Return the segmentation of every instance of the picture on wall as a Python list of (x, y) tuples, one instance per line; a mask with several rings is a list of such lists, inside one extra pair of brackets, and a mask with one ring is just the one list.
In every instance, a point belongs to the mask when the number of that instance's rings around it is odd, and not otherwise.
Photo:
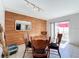
[(25, 21), (16, 20), (15, 24), (16, 30), (24, 30), (22, 31), (27, 30), (31, 30), (32, 28), (31, 22)]

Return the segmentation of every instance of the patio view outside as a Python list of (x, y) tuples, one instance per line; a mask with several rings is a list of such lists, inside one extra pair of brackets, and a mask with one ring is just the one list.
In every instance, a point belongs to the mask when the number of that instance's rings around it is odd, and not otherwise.
[(60, 42), (64, 43), (69, 41), (69, 22), (67, 21), (65, 22), (57, 22), (53, 24), (51, 24), (51, 30), (52, 34), (51, 32), (52, 37), (55, 36), (54, 38), (56, 39), (57, 35), (58, 32), (63, 34), (62, 41)]
[(59, 33), (63, 33), (62, 39), (62, 43), (67, 42), (68, 42), (69, 38), (69, 22), (57, 22), (59, 23), (55, 23), (55, 39), (57, 36), (58, 31)]

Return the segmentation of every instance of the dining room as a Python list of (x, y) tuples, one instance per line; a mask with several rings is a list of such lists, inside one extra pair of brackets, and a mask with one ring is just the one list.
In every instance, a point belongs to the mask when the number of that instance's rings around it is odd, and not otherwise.
[(78, 27), (79, 21), (79, 0), (47, 0), (0, 0), (0, 58), (79, 58), (79, 38), (79, 25)]

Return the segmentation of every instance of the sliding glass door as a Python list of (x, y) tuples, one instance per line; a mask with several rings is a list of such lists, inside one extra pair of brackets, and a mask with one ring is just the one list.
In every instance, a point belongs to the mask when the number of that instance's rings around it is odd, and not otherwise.
[[(67, 21), (63, 21), (65, 22), (56, 22), (51, 24), (51, 38), (52, 36), (55, 40), (57, 36), (57, 34), (58, 32), (63, 34), (62, 41), (62, 43), (68, 42), (69, 40), (69, 22)], [(53, 41), (55, 41), (54, 39)]]

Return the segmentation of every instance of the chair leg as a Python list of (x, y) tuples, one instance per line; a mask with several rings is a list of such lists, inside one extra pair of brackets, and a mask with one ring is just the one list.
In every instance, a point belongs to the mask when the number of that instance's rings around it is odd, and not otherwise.
[(50, 56), (50, 48), (49, 50), (48, 59)]
[(50, 56), (50, 50), (48, 48), (47, 53), (47, 58), (51, 57)]
[(61, 55), (59, 50), (58, 48), (58, 53), (61, 59)]
[(26, 48), (23, 55), (23, 59), (25, 55), (27, 49)]

